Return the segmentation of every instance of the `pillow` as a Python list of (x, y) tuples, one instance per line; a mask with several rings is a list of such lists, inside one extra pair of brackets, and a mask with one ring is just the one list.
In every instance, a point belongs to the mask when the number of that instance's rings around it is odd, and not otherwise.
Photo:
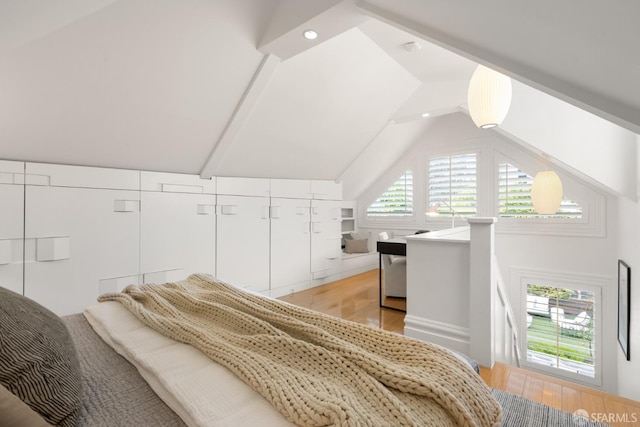
[(361, 240), (345, 240), (345, 253), (369, 253), (368, 246), (368, 241), (366, 238)]
[(0, 426), (7, 427), (22, 427), (26, 426), (35, 427), (51, 427), (51, 425), (45, 422), (43, 418), (4, 387), (0, 384)]
[(78, 357), (66, 327), (60, 318), (34, 301), (1, 287), (0, 288), (0, 384), (40, 415), (50, 424), (65, 427), (76, 426), (79, 417), (81, 405), (81, 375)]

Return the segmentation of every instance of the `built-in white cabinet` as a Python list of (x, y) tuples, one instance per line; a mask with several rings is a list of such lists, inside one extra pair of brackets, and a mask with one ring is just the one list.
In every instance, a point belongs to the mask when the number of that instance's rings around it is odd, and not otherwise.
[(24, 162), (0, 161), (0, 198), (2, 207), (0, 211), (0, 286), (21, 294), (23, 293), (23, 253), (24, 189), (22, 183), (24, 179)]
[(270, 197), (270, 188), (271, 184), (269, 179), (232, 177), (217, 177), (217, 194), (222, 195), (236, 195), (245, 196), (266, 197)]
[(270, 275), (270, 198), (264, 197), (217, 195), (217, 231), (216, 270), (218, 278), (229, 283), (243, 287), (248, 287), (256, 291), (268, 291), (270, 287), (269, 279)]
[(0, 196), (3, 206), (0, 212), (0, 285), (30, 297), (60, 315), (80, 312), (102, 293), (120, 291), (129, 284), (156, 283), (181, 280), (193, 273), (211, 274), (229, 283), (277, 296), (341, 278), (341, 185), (331, 181), (223, 177), (203, 179), (195, 175), (5, 161), (0, 161)]
[(341, 270), (341, 236), (340, 225), (341, 205), (341, 201), (325, 200), (311, 200), (311, 270), (313, 279), (320, 279), (329, 280), (340, 274)]
[(311, 187), (312, 198), (318, 200), (335, 200), (339, 201), (342, 200), (342, 185), (333, 181), (317, 180), (310, 181)]
[(140, 174), (140, 190), (144, 191), (174, 193), (207, 194), (213, 195), (216, 194), (216, 178), (202, 179), (196, 175), (186, 174), (143, 171), (141, 171)]
[(299, 290), (308, 287), (311, 281), (311, 248), (310, 215), (311, 200), (302, 199), (271, 198), (270, 215), (271, 238), (270, 243), (271, 265), (271, 280), (270, 287), (272, 296), (278, 296), (294, 290)]
[(142, 171), (141, 177), (140, 266), (141, 282), (146, 283), (161, 283), (181, 280), (194, 273), (203, 273), (215, 275), (216, 220), (215, 213), (216, 198), (215, 194), (215, 180), (203, 180), (195, 175), (172, 174)]
[[(95, 303), (99, 293), (110, 290), (110, 284), (121, 282), (137, 283), (139, 267), (139, 173), (131, 171), (26, 163), (25, 209), (24, 294), (60, 315), (81, 312), (86, 306)], [(124, 189), (112, 189), (116, 185)]]
[(311, 190), (311, 181), (307, 180), (283, 179), (272, 179), (270, 193), (271, 197), (276, 198), (312, 199), (313, 197)]

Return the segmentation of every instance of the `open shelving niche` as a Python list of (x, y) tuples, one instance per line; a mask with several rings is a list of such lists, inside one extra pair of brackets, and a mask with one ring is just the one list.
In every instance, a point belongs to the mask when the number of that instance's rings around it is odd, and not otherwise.
[[(370, 252), (366, 253), (356, 253), (352, 254), (342, 253), (343, 264), (342, 271), (343, 278), (347, 277), (374, 269), (378, 267), (378, 255), (372, 247), (371, 241), (369, 241), (369, 248)], [(356, 221), (357, 213), (357, 203), (354, 201), (343, 201), (341, 211), (341, 231), (342, 235), (348, 234), (353, 232), (357, 232), (357, 225)]]

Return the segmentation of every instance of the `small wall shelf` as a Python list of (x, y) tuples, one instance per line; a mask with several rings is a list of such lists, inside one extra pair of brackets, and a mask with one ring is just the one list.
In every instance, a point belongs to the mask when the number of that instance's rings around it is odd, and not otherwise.
[(343, 205), (341, 209), (341, 233), (344, 234), (356, 231), (355, 210), (355, 202), (343, 202)]
[(348, 233), (355, 231), (355, 219), (348, 219), (343, 218), (341, 224), (341, 231), (343, 234)]

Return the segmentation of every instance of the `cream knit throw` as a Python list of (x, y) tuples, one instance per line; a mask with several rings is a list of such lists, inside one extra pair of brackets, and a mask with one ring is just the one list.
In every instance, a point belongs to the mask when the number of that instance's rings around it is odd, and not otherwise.
[(443, 349), (389, 332), (344, 320), (243, 291), (205, 275), (193, 275), (184, 281), (159, 285), (128, 286), (122, 293), (101, 295), (100, 301), (112, 300), (119, 301), (148, 326), (173, 339), (196, 347), (216, 362), (228, 368), (264, 397), (289, 420), (301, 426), (498, 426), (502, 410), (483, 380), (460, 360)]

